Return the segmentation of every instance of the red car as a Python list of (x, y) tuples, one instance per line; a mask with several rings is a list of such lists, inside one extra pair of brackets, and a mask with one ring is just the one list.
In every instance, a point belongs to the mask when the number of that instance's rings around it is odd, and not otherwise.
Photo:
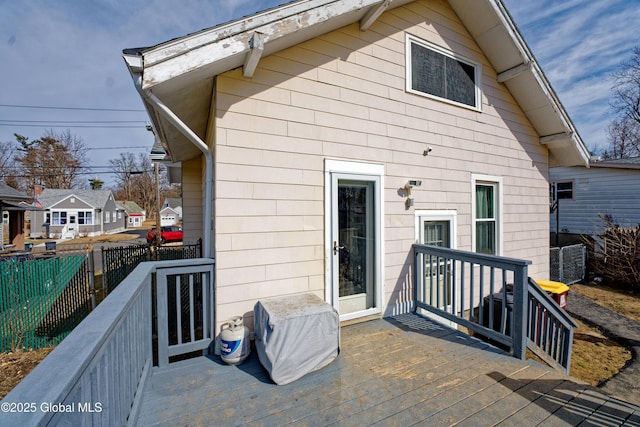
[[(162, 226), (161, 228), (160, 239), (161, 243), (183, 241), (183, 232), (181, 226)], [(157, 229), (153, 227), (147, 234), (147, 242), (150, 244), (154, 243), (156, 238)]]

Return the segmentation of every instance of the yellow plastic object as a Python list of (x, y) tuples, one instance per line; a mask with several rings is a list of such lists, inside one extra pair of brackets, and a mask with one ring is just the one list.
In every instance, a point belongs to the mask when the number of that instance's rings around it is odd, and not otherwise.
[(548, 280), (541, 280), (535, 279), (535, 281), (544, 291), (552, 293), (556, 295), (562, 294), (568, 292), (570, 288), (566, 284), (559, 282)]

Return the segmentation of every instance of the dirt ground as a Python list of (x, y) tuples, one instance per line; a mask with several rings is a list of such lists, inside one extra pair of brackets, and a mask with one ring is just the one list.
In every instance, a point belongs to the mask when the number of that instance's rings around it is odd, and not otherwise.
[[(571, 375), (592, 385), (596, 385), (609, 378), (619, 371), (632, 356), (629, 350), (604, 336), (596, 329), (581, 324), (574, 332), (574, 338)], [(0, 398), (2, 398), (44, 358), (54, 347), (46, 348), (47, 349), (14, 352), (0, 353)], [(592, 299), (596, 302), (620, 313), (640, 321), (640, 296), (618, 291), (611, 288), (580, 285), (572, 285), (570, 293), (575, 292)]]
[(37, 366), (39, 362), (43, 359), (52, 351), (54, 347), (43, 348), (45, 349), (11, 352), (0, 353), (0, 398), (3, 398), (11, 390), (30, 372)]

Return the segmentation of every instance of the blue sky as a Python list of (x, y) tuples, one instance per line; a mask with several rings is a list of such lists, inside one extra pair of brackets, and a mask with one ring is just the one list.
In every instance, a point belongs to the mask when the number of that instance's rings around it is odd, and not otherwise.
[[(53, 126), (64, 126), (53, 131), (69, 129), (90, 147), (89, 158), (91, 166), (109, 166), (108, 160), (119, 156), (120, 151), (147, 153), (154, 141), (144, 126), (147, 118), (121, 56), (122, 49), (156, 44), (280, 4), (279, 0), (183, 0), (179, 2), (166, 0), (74, 0), (64, 1), (32, 0), (0, 0), (0, 141), (14, 140), (14, 131), (35, 140)], [(634, 45), (640, 45), (636, 31), (640, 26), (640, 0), (503, 0), (506, 6), (589, 148), (604, 147), (607, 141), (606, 130), (609, 120), (610, 75), (622, 61), (630, 58)], [(105, 173), (106, 168), (96, 168), (95, 173), (109, 183), (112, 176)], [(2, 105), (57, 107), (53, 109), (8, 107)], [(132, 111), (101, 111), (88, 109), (134, 110)], [(27, 121), (51, 121), (46, 125)], [(112, 123), (85, 123), (89, 121), (99, 121)]]

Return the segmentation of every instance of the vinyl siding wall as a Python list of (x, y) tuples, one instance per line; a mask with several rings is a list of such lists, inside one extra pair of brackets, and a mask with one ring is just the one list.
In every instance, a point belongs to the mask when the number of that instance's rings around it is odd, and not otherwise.
[[(573, 182), (573, 199), (559, 199), (559, 231), (563, 233), (586, 234), (599, 234), (603, 229), (604, 223), (599, 217), (609, 215), (613, 217), (614, 222), (624, 227), (634, 227), (640, 224), (640, 170), (596, 167), (587, 168), (575, 167), (551, 168), (549, 175), (551, 181), (565, 182), (569, 181)], [(551, 231), (556, 232), (556, 216), (554, 213), (551, 217)]]
[[(250, 314), (256, 301), (265, 297), (311, 291), (325, 298), (324, 159), (343, 159), (385, 164), (383, 265), (385, 281), (383, 301), (387, 315), (397, 311), (411, 299), (412, 245), (414, 241), (414, 210), (451, 209), (458, 211), (457, 248), (472, 250), (471, 209), (471, 174), (501, 176), (503, 184), (503, 256), (533, 260), (529, 275), (546, 278), (548, 274), (548, 239), (549, 233), (547, 152), (507, 89), (496, 82), (496, 74), (445, 1), (418, 2), (384, 13), (368, 31), (361, 33), (357, 23), (262, 59), (252, 79), (243, 78), (241, 68), (218, 76), (216, 86), (215, 181), (215, 237), (218, 322), (236, 314)], [(406, 32), (446, 48), (482, 64), (482, 113), (405, 92), (405, 38)], [(409, 179), (422, 179), (422, 186), (411, 191), (416, 205), (406, 210), (401, 190)], [(422, 152), (430, 145), (434, 150), (425, 158)]]

